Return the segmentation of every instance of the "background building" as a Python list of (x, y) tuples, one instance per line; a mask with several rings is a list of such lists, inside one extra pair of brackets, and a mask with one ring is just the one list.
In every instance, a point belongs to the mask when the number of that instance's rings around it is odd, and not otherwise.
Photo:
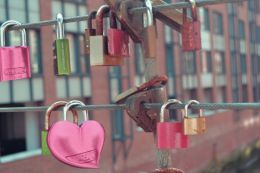
[[(181, 50), (180, 35), (158, 21), (158, 58), (157, 71), (169, 76), (168, 93), (170, 98), (177, 98), (184, 101), (196, 99), (202, 102), (258, 102), (260, 98), (260, 41), (260, 5), (258, 0), (250, 0), (244, 3), (215, 5), (198, 9), (202, 26), (202, 37), (203, 49), (195, 53), (183, 53)], [(70, 40), (72, 68), (73, 75), (66, 77), (56, 77), (53, 72), (53, 63), (52, 46), (55, 36), (55, 27), (37, 27), (33, 29), (27, 30), (28, 42), (30, 46), (33, 77), (27, 80), (22, 80), (0, 83), (0, 107), (32, 106), (49, 105), (58, 100), (80, 99), (89, 104), (101, 104), (112, 103), (115, 96), (133, 85), (142, 83), (144, 79), (144, 66), (140, 44), (131, 44), (131, 58), (127, 59), (124, 66), (111, 68), (103, 67), (90, 68), (89, 59), (84, 53), (84, 30), (87, 22), (65, 24), (66, 37)], [(260, 117), (258, 111), (249, 110), (220, 111), (205, 111), (206, 115), (216, 114), (208, 119), (208, 129), (205, 135), (192, 137), (191, 146), (188, 150), (172, 151), (173, 165), (189, 172), (197, 172), (205, 167), (212, 161), (221, 160), (237, 149), (242, 148), (256, 139), (260, 138)], [(59, 163), (53, 157), (40, 157), (40, 133), (43, 128), (44, 120), (44, 112), (27, 112), (25, 113), (0, 113), (0, 173), (16, 173), (39, 172), (44, 173), (61, 172), (65, 173), (74, 172), (75, 169)], [(154, 141), (152, 134), (148, 134), (137, 128), (133, 121), (121, 111), (91, 111), (92, 118), (102, 123), (106, 130), (106, 141), (99, 170), (75, 170), (79, 172), (120, 173), (146, 172), (155, 168), (156, 155)], [(25, 23), (56, 18), (56, 13), (61, 12), (67, 17), (84, 15), (99, 7), (104, 1), (66, 0), (0, 0), (0, 22), (11, 19)], [(7, 38), (7, 44), (19, 44), (19, 33), (12, 31)]]

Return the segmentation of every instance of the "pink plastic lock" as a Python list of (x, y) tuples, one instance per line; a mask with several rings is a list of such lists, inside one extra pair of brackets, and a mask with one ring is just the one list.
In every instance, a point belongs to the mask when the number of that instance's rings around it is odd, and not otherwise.
[(1, 45), (0, 50), (0, 81), (17, 80), (17, 79), (30, 78), (31, 76), (30, 57), (29, 48), (26, 44), (26, 33), (25, 29), (21, 29), (22, 42), (22, 46), (11, 46), (5, 47), (5, 31), (7, 27), (14, 25), (20, 25), (22, 24), (18, 22), (13, 20), (10, 20), (5, 22), (1, 25), (0, 32), (0, 38), (1, 36), (0, 45)]
[(164, 122), (164, 111), (168, 105), (173, 104), (180, 104), (182, 103), (178, 100), (172, 99), (174, 100), (168, 100), (168, 102), (163, 105), (161, 109), (160, 116), (160, 122), (157, 123), (157, 147), (160, 149), (169, 149), (186, 148), (188, 147), (189, 139), (188, 141), (188, 136), (183, 134), (183, 126), (182, 122)]

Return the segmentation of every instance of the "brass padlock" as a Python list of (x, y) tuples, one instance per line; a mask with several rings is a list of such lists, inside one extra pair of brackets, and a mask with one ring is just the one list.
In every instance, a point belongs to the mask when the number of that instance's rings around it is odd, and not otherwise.
[(85, 29), (85, 47), (86, 45), (85, 49), (86, 47), (85, 51), (88, 56), (90, 53), (90, 36), (92, 36), (96, 35), (96, 29), (94, 29), (92, 25), (92, 21), (95, 19), (97, 11), (96, 13), (96, 11), (92, 11), (89, 15), (87, 25), (88, 23), (87, 29)]
[(117, 57), (108, 55), (108, 45), (107, 36), (104, 36), (103, 33), (103, 19), (106, 13), (107, 13), (110, 11), (109, 6), (105, 5), (102, 5), (97, 12), (96, 19), (96, 35), (94, 36), (90, 36), (90, 62), (91, 66), (115, 66), (122, 65), (124, 61), (125, 60), (121, 57)]
[(195, 135), (204, 133), (206, 129), (206, 120), (201, 109), (199, 111), (199, 116), (197, 117), (189, 117), (188, 114), (188, 109), (190, 105), (195, 104), (199, 104), (199, 102), (195, 100), (190, 100), (185, 106), (185, 112), (183, 122), (184, 123), (183, 128), (184, 128), (183, 131), (185, 135)]
[(144, 18), (148, 19), (143, 21), (146, 21), (145, 27), (142, 33), (143, 37), (143, 43), (144, 57), (147, 58), (156, 58), (157, 50), (156, 41), (157, 35), (156, 26), (154, 23), (152, 8), (151, 2), (150, 1), (146, 1), (147, 11), (146, 16), (145, 15)]

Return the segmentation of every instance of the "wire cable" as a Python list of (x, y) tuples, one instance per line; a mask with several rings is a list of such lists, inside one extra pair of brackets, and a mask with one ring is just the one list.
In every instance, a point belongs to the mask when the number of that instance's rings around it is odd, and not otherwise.
[[(215, 110), (232, 110), (253, 109), (260, 109), (260, 103), (201, 103), (199, 104), (195, 104), (190, 106), (190, 109)], [(74, 108), (77, 110), (122, 110), (127, 109), (127, 104), (105, 104), (101, 105), (94, 105), (78, 106)], [(0, 108), (0, 112), (43, 112), (47, 110), (49, 106), (40, 106), (38, 107), (6, 107)], [(160, 109), (162, 105), (161, 103), (145, 103), (143, 108), (150, 109)], [(184, 109), (185, 105), (186, 104), (175, 104), (169, 106), (168, 109)], [(56, 110), (62, 111), (62, 108)]]
[[(54, 20), (47, 20), (33, 23), (29, 23), (23, 24), (19, 26), (13, 26), (7, 29), (13, 30), (24, 29), (34, 28), (44, 26), (55, 25), (57, 24), (57, 20), (56, 19)], [(173, 3), (161, 5), (153, 6), (153, 11), (160, 11), (174, 9), (184, 8), (188, 8), (192, 6), (192, 4), (188, 2), (180, 2), (176, 3)], [(247, 1), (249, 0), (200, 0), (196, 1), (196, 6), (201, 7), (207, 5), (212, 5), (224, 3), (236, 3), (240, 2)], [(88, 15), (83, 15), (85, 16), (79, 16), (68, 18), (64, 18), (64, 23), (68, 23), (84, 21), (88, 20)], [(139, 13), (143, 13), (147, 11), (146, 7), (140, 7), (136, 8), (133, 8), (129, 10), (129, 14)]]

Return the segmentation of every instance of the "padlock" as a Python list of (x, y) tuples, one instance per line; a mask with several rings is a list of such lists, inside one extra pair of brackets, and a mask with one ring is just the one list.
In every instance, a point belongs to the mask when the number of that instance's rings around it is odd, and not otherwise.
[(86, 106), (82, 101), (73, 100), (66, 104), (63, 110), (64, 120), (54, 123), (51, 127), (47, 136), (47, 143), (51, 152), (56, 159), (66, 164), (74, 167), (85, 168), (99, 168), (99, 162), (104, 143), (105, 137), (105, 131), (103, 126), (99, 122), (92, 120), (88, 120), (88, 116), (87, 111), (83, 111), (84, 121), (80, 125), (76, 125), (66, 120), (68, 110), (72, 110), (70, 108), (74, 106)]
[[(45, 117), (45, 128), (41, 133), (41, 143), (42, 155), (45, 156), (50, 155), (50, 151), (47, 144), (47, 137), (48, 131), (50, 126), (49, 125), (50, 117), (53, 110), (66, 105), (68, 103), (65, 101), (60, 101), (56, 102), (50, 106), (46, 112)], [(76, 111), (72, 110), (73, 115), (73, 119), (74, 123), (77, 123), (78, 121), (78, 116)]]
[(188, 114), (188, 109), (191, 104), (199, 104), (199, 102), (195, 100), (190, 100), (185, 106), (185, 112), (183, 122), (183, 131), (185, 135), (192, 135), (203, 134), (206, 130), (206, 120), (201, 109), (199, 111), (199, 117), (189, 117)]
[(165, 122), (165, 116), (164, 112), (167, 106), (171, 105), (172, 104), (183, 104), (178, 100), (174, 99), (170, 99), (172, 100), (168, 100), (161, 108), (160, 115), (160, 122), (157, 123), (157, 147), (160, 149), (168, 149), (183, 148), (187, 148), (188, 146), (188, 136), (183, 134), (183, 126), (182, 122)]
[(114, 12), (110, 11), (109, 16), (110, 23), (110, 27), (107, 32), (108, 42), (108, 54), (111, 56), (125, 57), (129, 57), (129, 37), (127, 33), (122, 30), (119, 29), (118, 30), (116, 17)]
[(5, 22), (1, 25), (0, 32), (1, 41), (0, 42), (1, 47), (0, 48), (0, 81), (4, 81), (22, 79), (31, 77), (30, 54), (29, 48), (26, 44), (26, 33), (25, 29), (21, 29), (22, 45), (20, 46), (5, 46), (5, 32), (8, 26), (20, 25), (22, 24), (18, 22), (13, 20), (10, 20)]
[(96, 35), (96, 29), (93, 29), (92, 21), (95, 19), (97, 11), (96, 13), (96, 11), (92, 11), (89, 15), (88, 20), (88, 25), (87, 27), (89, 28), (85, 29), (85, 43), (86, 47), (85, 47), (86, 49), (85, 50), (87, 55), (91, 54), (90, 53), (90, 36), (92, 36)]
[(104, 36), (103, 33), (103, 19), (105, 14), (109, 12), (109, 6), (105, 5), (102, 5), (97, 12), (96, 19), (96, 35), (94, 36), (90, 36), (90, 64), (93, 66), (115, 66), (122, 65), (124, 61), (125, 60), (121, 57), (113, 56), (108, 55), (108, 43), (107, 36)]
[(65, 38), (64, 29), (63, 19), (63, 15), (60, 13), (58, 13), (56, 18), (57, 22), (56, 29), (56, 37), (57, 37), (54, 43), (54, 66), (55, 74), (58, 75), (67, 75), (71, 74), (70, 54), (69, 40)]
[(182, 47), (183, 51), (192, 51), (201, 50), (202, 46), (201, 45), (201, 24), (199, 20), (198, 19), (197, 12), (196, 1), (194, 0), (189, 0), (189, 1), (192, 5), (192, 21), (188, 21), (187, 16), (187, 10), (185, 7), (183, 10), (183, 24), (181, 34), (182, 32), (182, 42), (183, 46)]
[[(147, 11), (146, 16), (146, 17), (144, 16), (144, 21), (146, 21), (146, 27), (145, 25), (144, 29), (142, 33), (143, 37), (143, 43), (142, 43), (144, 55), (145, 58), (156, 58), (157, 52), (156, 40), (157, 36), (156, 26), (154, 23), (152, 8), (152, 6), (150, 0), (146, 0)], [(146, 20), (145, 19), (146, 18)]]

